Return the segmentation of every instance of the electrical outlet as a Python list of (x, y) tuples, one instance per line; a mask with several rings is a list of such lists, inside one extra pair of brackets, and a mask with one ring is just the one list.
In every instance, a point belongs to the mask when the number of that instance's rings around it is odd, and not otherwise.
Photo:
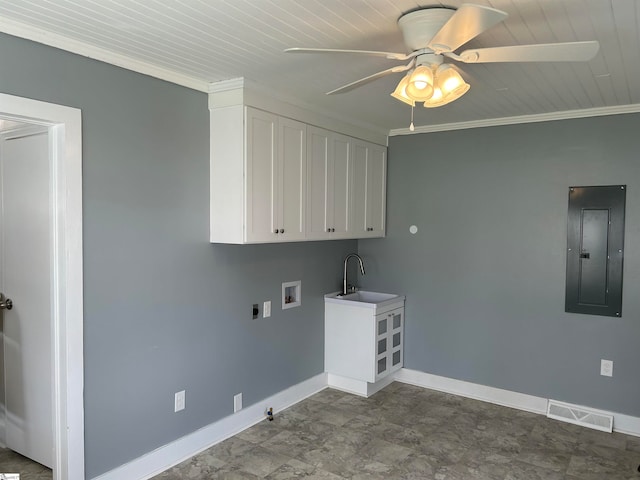
[(237, 412), (242, 409), (242, 393), (237, 393), (239, 394), (234, 395), (234, 413)]
[(185, 390), (181, 390), (183, 391), (177, 392), (175, 393), (174, 406), (174, 412), (177, 412), (185, 409)]
[(265, 301), (263, 304), (263, 318), (266, 318), (271, 316), (271, 301)]
[(613, 373), (613, 361), (609, 360), (601, 359), (601, 366), (600, 375), (605, 376), (612, 377)]

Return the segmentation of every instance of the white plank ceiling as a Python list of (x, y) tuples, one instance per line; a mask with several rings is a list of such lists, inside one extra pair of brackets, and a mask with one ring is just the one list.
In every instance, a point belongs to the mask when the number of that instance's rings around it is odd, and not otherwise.
[[(244, 77), (278, 93), (343, 118), (388, 131), (407, 127), (411, 108), (389, 97), (402, 74), (392, 75), (343, 94), (326, 96), (324, 92), (400, 63), (382, 58), (352, 55), (307, 55), (282, 53), (288, 47), (313, 47), (407, 52), (396, 20), (405, 12), (439, 2), (406, 0), (4, 0), (0, 1), (0, 31), (40, 41), (205, 91), (208, 83)], [(415, 108), (416, 127), (572, 111), (613, 110), (640, 104), (640, 0), (472, 0), (508, 12), (509, 18), (468, 43), (465, 48), (588, 40), (600, 41), (600, 52), (591, 62), (577, 63), (459, 64), (461, 72), (472, 89), (457, 102), (435, 109)], [(455, 8), (464, 2), (453, 0), (445, 5)]]

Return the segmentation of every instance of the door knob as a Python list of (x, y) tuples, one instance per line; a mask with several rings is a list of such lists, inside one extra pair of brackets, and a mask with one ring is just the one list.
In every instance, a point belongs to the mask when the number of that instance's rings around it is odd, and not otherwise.
[(0, 309), (4, 309), (11, 310), (13, 307), (13, 303), (11, 299), (7, 298), (5, 298), (3, 294), (0, 293)]

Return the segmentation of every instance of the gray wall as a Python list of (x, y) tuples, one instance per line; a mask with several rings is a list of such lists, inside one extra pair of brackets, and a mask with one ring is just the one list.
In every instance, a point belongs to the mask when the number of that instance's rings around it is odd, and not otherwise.
[[(640, 297), (638, 293), (640, 270), (640, 115), (615, 116), (396, 137), (390, 139), (388, 181), (387, 239), (359, 241), (359, 251), (368, 266), (361, 283), (368, 288), (407, 294), (405, 367), (461, 380), (640, 416), (640, 385), (637, 368), (640, 363)], [(627, 183), (623, 318), (564, 313), (565, 261), (568, 189), (572, 185), (602, 185)], [(600, 358), (614, 360), (613, 378), (599, 376)], [(408, 232), (412, 223), (420, 227), (416, 236)]]
[[(357, 247), (355, 241), (246, 246), (214, 245), (208, 243), (209, 183), (207, 95), (10, 36), (0, 35), (0, 92), (83, 109), (83, 135), (84, 269), (86, 474), (89, 479), (232, 413), (233, 395), (242, 391), (245, 407), (323, 371), (323, 294), (340, 288), (342, 258)], [(284, 311), (280, 307), (281, 282), (302, 280), (302, 307)], [(251, 305), (269, 299), (273, 302), (271, 319), (250, 321)], [(186, 411), (173, 414), (174, 392), (186, 389)]]

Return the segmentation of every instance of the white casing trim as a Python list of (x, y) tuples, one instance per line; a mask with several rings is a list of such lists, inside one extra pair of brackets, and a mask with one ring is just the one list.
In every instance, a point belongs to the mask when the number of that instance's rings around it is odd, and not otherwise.
[(416, 126), (412, 133), (408, 128), (396, 129), (389, 130), (389, 136), (407, 135), (423, 133), (427, 133), (496, 126), (531, 123), (551, 121), (623, 114), (640, 113), (640, 104), (632, 104), (609, 107), (603, 107), (538, 114), (507, 117), (434, 125)]
[(94, 480), (148, 479), (226, 439), (233, 436), (265, 419), (267, 409), (271, 407), (275, 414), (326, 388), (328, 383), (326, 374), (322, 373), (256, 403), (239, 411), (140, 457), (128, 463), (94, 478)]
[[(420, 371), (403, 368), (395, 374), (395, 380), (400, 382), (470, 398), (508, 407), (540, 414), (546, 416), (548, 399), (530, 395), (482, 385), (435, 375)], [(627, 415), (599, 410), (614, 417), (614, 431), (640, 437), (640, 417), (634, 417)]]
[(0, 17), (0, 31), (18, 37), (26, 39), (87, 57), (139, 73), (203, 92), (207, 92), (209, 88), (209, 82), (145, 62), (99, 47), (90, 45), (83, 42), (11, 19), (4, 17)]
[(54, 445), (53, 480), (84, 480), (84, 415), (83, 320), (83, 248), (82, 225), (82, 112), (78, 109), (0, 93), (0, 116), (10, 120), (46, 126), (50, 132), (50, 162), (54, 212), (52, 260), (53, 264), (53, 355), (52, 362), (53, 384), (53, 423)]

